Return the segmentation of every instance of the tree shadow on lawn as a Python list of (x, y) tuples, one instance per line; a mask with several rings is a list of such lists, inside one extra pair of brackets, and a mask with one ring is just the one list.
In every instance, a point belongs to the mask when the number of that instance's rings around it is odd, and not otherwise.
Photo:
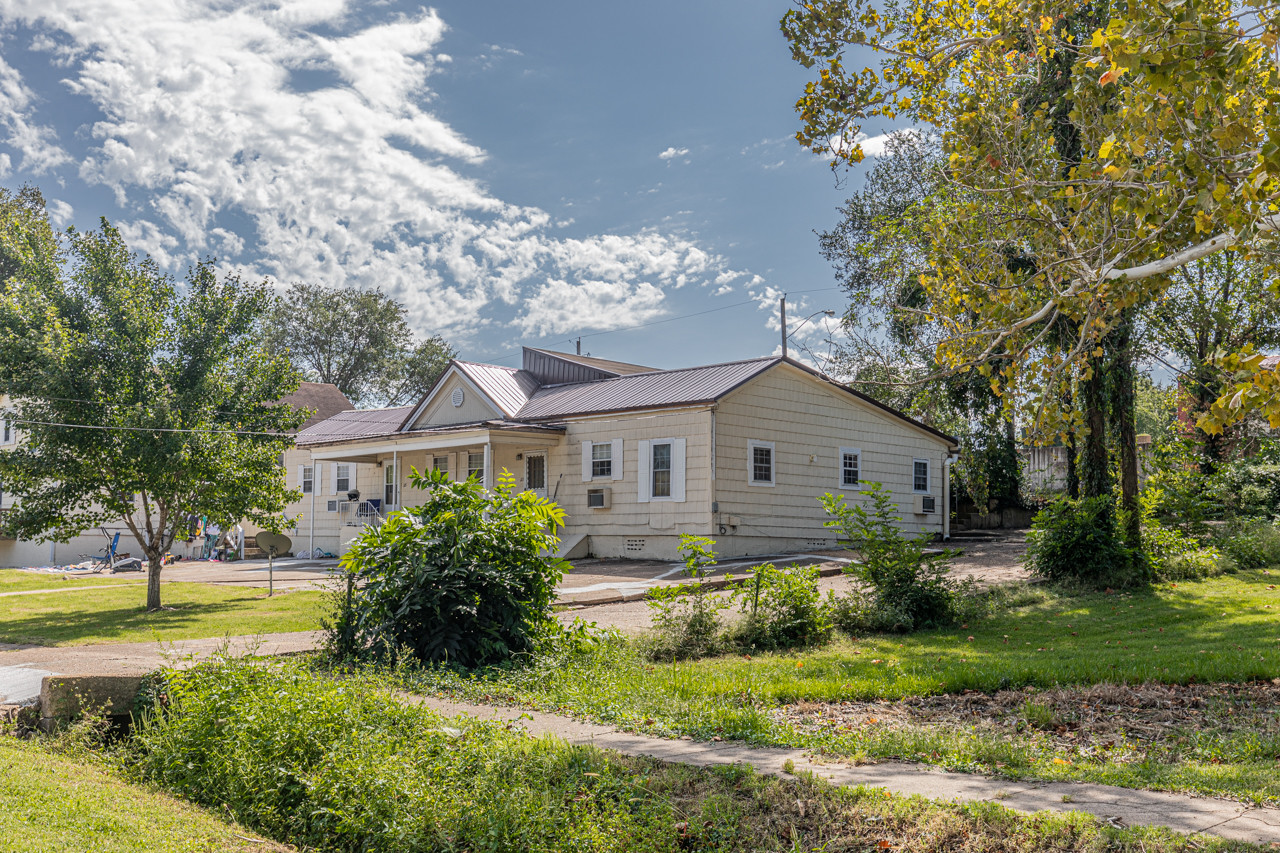
[(178, 633), (183, 640), (196, 635), (181, 633), (202, 623), (209, 624), (209, 632), (197, 636), (221, 636), (227, 632), (227, 621), (224, 617), (234, 614), (241, 617), (271, 616), (270, 611), (244, 611), (244, 600), (213, 602), (178, 602), (155, 612), (147, 612), (144, 597), (135, 605), (105, 609), (88, 609), (38, 613), (26, 618), (0, 620), (0, 643), (29, 643), (46, 646), (78, 645), (87, 642), (143, 642), (154, 638), (171, 639), (164, 634)]

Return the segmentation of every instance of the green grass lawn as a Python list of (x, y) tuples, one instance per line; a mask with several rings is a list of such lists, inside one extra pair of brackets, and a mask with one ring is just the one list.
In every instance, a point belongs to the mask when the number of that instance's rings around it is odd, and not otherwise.
[(0, 598), (0, 642), (63, 646), (115, 642), (138, 642), (158, 639), (173, 640), (311, 630), (318, 629), (325, 593), (316, 591), (278, 592), (270, 599), (264, 589), (219, 586), (194, 583), (166, 583), (160, 589), (165, 610), (151, 614), (145, 611), (146, 586), (129, 584), (116, 587), (68, 593), (37, 594)]
[(842, 638), (823, 648), (791, 653), (728, 656), (671, 664), (648, 663), (635, 641), (614, 640), (586, 653), (535, 660), (527, 667), (462, 675), (444, 670), (421, 675), (417, 689), (450, 693), (475, 700), (514, 702), (665, 735), (723, 736), (757, 743), (814, 747), (834, 754), (918, 760), (960, 769), (1220, 794), (1261, 801), (1280, 801), (1280, 721), (1272, 708), (1268, 724), (1248, 732), (1169, 731), (1169, 737), (1149, 744), (1121, 741), (1092, 755), (1064, 754), (1061, 745), (1031, 728), (1014, 739), (981, 726), (864, 726), (851, 731), (800, 729), (777, 712), (785, 704), (898, 699), (944, 693), (1116, 683), (1236, 682), (1280, 677), (1280, 575), (1249, 572), (1202, 581), (1160, 585), (1142, 593), (1066, 595), (1032, 589), (1022, 596), (1023, 603), (997, 616), (959, 628), (906, 635)]
[(292, 848), (255, 839), (254, 833), (218, 819), (208, 812), (150, 788), (129, 784), (101, 768), (49, 752), (41, 747), (0, 736), (0, 853), (127, 853), (192, 853), (196, 851), (284, 851)]
[(145, 574), (136, 574), (123, 576), (106, 574), (87, 575), (82, 577), (70, 577), (60, 574), (30, 572), (17, 569), (0, 569), (0, 594), (5, 593), (44, 589), (69, 589), (73, 588), (106, 585), (145, 583)]

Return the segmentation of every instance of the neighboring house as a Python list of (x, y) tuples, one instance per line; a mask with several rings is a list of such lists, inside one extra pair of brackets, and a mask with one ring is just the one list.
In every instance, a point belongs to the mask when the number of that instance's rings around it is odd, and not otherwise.
[[(138, 552), (137, 542), (122, 521), (109, 522), (102, 530), (86, 531), (66, 543), (51, 543), (0, 537), (0, 567), (57, 565), (81, 562), (83, 555), (102, 554), (110, 543), (109, 538), (118, 532), (121, 536), (119, 548), (121, 552)], [(295, 392), (282, 398), (280, 403), (310, 412), (302, 430), (313, 426), (340, 413), (354, 408), (348, 399), (332, 384), (303, 382)], [(0, 395), (0, 453), (17, 447), (21, 439), (20, 432), (12, 421), (3, 416), (9, 409), (9, 398)], [(199, 544), (192, 544), (189, 554), (187, 543), (180, 541), (174, 543), (173, 552), (183, 556), (198, 556)], [(13, 506), (12, 499), (0, 484), (0, 517)], [(253, 536), (258, 531), (255, 527), (246, 524), (246, 535)]]
[(340, 554), (364, 524), (399, 506), (413, 506), (425, 497), (408, 484), (409, 468), (445, 470), (453, 480), (473, 475), (490, 485), (502, 470), (513, 472), (520, 487), (556, 500), (567, 512), (562, 554), (676, 559), (681, 532), (711, 536), (723, 557), (829, 548), (836, 543), (817, 498), (827, 492), (842, 493), (852, 500), (864, 481), (879, 481), (892, 491), (907, 529), (947, 535), (949, 463), (958, 446), (956, 440), (786, 358), (769, 357), (686, 369), (664, 370), (525, 347), (521, 369), (455, 360), (417, 406), (343, 412), (303, 430), (285, 460), (288, 484), (305, 492), (287, 513), (298, 518), (293, 535), (296, 550), (322, 549)]

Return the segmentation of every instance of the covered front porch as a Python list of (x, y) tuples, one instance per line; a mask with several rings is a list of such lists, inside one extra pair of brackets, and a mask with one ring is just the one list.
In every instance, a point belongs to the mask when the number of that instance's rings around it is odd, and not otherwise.
[(330, 468), (325, 482), (330, 483), (336, 508), (326, 501), (327, 515), (338, 527), (339, 553), (345, 553), (348, 544), (365, 524), (378, 523), (389, 511), (422, 503), (427, 494), (410, 483), (411, 471), (443, 470), (451, 480), (459, 481), (475, 476), (486, 486), (492, 486), (505, 471), (514, 476), (518, 487), (553, 499), (563, 472), (552, 471), (549, 451), (563, 441), (565, 428), (492, 421), (480, 424), (406, 432), (364, 440), (354, 440), (310, 447), (313, 464)]

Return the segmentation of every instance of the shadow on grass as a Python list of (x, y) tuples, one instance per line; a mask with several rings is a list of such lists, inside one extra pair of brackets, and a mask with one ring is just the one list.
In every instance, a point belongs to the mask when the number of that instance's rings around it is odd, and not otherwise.
[[(243, 626), (246, 632), (274, 630), (269, 626), (261, 624), (275, 617), (290, 615), (270, 608), (254, 607), (259, 596), (246, 596), (217, 601), (176, 600), (166, 604), (162, 610), (149, 613), (145, 607), (145, 594), (139, 594), (136, 603), (117, 607), (113, 601), (104, 606), (45, 608), (27, 615), (0, 615), (0, 642), (47, 645), (75, 645), (90, 642), (144, 641), (155, 638), (162, 639), (201, 636), (220, 636)], [(193, 634), (189, 632), (207, 624), (207, 633)]]

